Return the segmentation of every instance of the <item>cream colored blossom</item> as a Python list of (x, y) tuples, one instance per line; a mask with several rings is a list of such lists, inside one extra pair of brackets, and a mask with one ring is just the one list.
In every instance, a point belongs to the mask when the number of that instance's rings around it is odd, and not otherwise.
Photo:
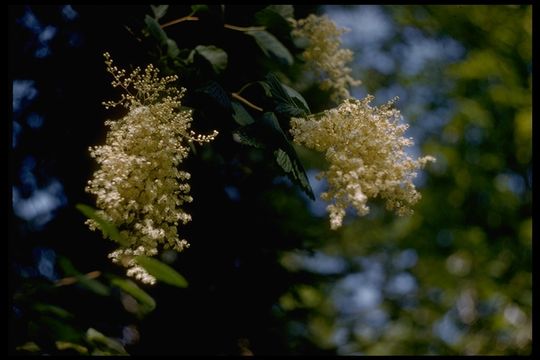
[[(191, 202), (189, 179), (191, 174), (178, 168), (189, 153), (189, 142), (207, 143), (216, 136), (217, 132), (207, 136), (199, 135), (190, 130), (192, 115), (191, 110), (181, 109), (181, 101), (186, 89), (179, 90), (169, 84), (177, 80), (176, 76), (159, 77), (159, 71), (150, 64), (143, 72), (138, 67), (129, 75), (113, 66), (110, 56), (105, 54), (107, 69), (114, 77), (113, 86), (124, 88), (120, 101), (104, 103), (106, 107), (121, 106), (127, 109), (127, 114), (118, 120), (104, 122), (109, 128), (105, 145), (90, 147), (90, 153), (97, 161), (99, 168), (88, 183), (86, 190), (95, 195), (98, 214), (115, 225), (129, 246), (113, 251), (109, 256), (113, 261), (128, 268), (127, 274), (147, 283), (154, 283), (155, 279), (134, 262), (134, 256), (140, 255), (153, 256), (157, 254), (159, 247), (180, 251), (189, 246), (188, 241), (179, 238), (177, 227), (190, 221), (191, 217), (183, 208), (183, 204)], [(93, 220), (87, 220), (89, 227), (94, 230), (100, 226)]]
[(291, 131), (294, 141), (307, 147), (324, 153), (329, 165), (329, 169), (319, 174), (319, 178), (325, 177), (328, 182), (329, 190), (321, 195), (322, 200), (333, 201), (327, 208), (330, 216), (330, 223), (332, 230), (340, 227), (348, 206), (353, 206), (360, 217), (369, 213), (368, 199), (378, 197), (386, 200), (386, 207), (390, 210), (395, 210), (399, 216), (412, 213), (411, 207), (421, 198), (412, 181), (417, 175), (416, 170), (423, 167), (427, 162), (436, 160), (429, 155), (415, 160), (405, 153), (405, 148), (413, 145), (412, 138), (402, 137), (408, 125), (399, 123), (401, 118), (400, 111), (392, 108), (393, 101), (379, 107), (369, 105), (374, 97), (368, 96), (362, 100), (347, 99), (336, 108), (324, 112), (317, 116), (311, 116), (307, 118), (292, 118), (291, 123)]
[(348, 64), (353, 58), (353, 53), (350, 49), (340, 48), (341, 44), (340, 36), (348, 30), (342, 28), (338, 28), (335, 23), (326, 16), (317, 16), (311, 13), (307, 18), (298, 20), (290, 19), (289, 20), (293, 26), (292, 36), (298, 38), (303, 38), (307, 39), (309, 44), (302, 55), (307, 64), (316, 75), (322, 78), (320, 87), (324, 90), (331, 90), (331, 99), (337, 102), (350, 97), (349, 87), (358, 85), (362, 82), (354, 79), (351, 75), (351, 70)]

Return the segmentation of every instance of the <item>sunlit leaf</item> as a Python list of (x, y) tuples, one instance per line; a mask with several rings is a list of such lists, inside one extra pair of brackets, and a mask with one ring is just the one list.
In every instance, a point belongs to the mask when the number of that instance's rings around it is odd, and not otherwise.
[(156, 303), (154, 299), (150, 295), (140, 288), (137, 284), (130, 280), (126, 280), (119, 278), (115, 278), (111, 280), (111, 284), (118, 287), (135, 298), (141, 303), (146, 306), (149, 311), (151, 311), (156, 308)]
[(174, 286), (184, 288), (188, 286), (186, 279), (170, 266), (156, 259), (140, 255), (135, 258), (136, 262), (146, 270), (150, 274), (158, 280)]
[(119, 355), (129, 355), (124, 348), (121, 343), (113, 339), (106, 336), (93, 328), (89, 328), (86, 333), (86, 340), (93, 344), (101, 350), (102, 354)]
[(56, 341), (55, 344), (57, 349), (61, 351), (69, 350), (73, 350), (80, 354), (85, 355), (89, 354), (88, 353), (88, 349), (85, 347), (81, 345), (75, 343), (64, 341)]
[(22, 345), (16, 347), (16, 350), (19, 351), (23, 351), (33, 353), (38, 352), (41, 350), (39, 346), (34, 342), (27, 342)]
[(123, 246), (129, 246), (129, 244), (120, 234), (116, 227), (110, 222), (99, 215), (98, 216), (97, 210), (87, 205), (83, 204), (77, 204), (76, 208), (88, 218), (94, 220), (98, 225), (104, 234), (106, 236)]

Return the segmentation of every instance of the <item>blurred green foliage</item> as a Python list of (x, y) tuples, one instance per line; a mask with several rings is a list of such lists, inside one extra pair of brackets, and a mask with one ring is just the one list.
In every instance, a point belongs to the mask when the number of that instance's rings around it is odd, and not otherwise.
[[(375, 257), (384, 265), (381, 303), (368, 311), (385, 311), (386, 321), (368, 323), (359, 315), (343, 316), (340, 307), (324, 301), (336, 291), (335, 280), (325, 280), (318, 288), (308, 283), (296, 289), (297, 299), (286, 296), (280, 300), (285, 309), (309, 309), (308, 337), (316, 344), (338, 349), (339, 353), (382, 354), (529, 354), (532, 350), (532, 165), (532, 6), (393, 6), (383, 8), (399, 28), (418, 28), (425, 36), (436, 38), (452, 37), (464, 47), (464, 55), (452, 64), (442, 67), (435, 60), (413, 76), (397, 71), (390, 74), (373, 73), (362, 77), (370, 92), (393, 83), (437, 89), (439, 82), (453, 84), (433, 98), (427, 108), (451, 103), (452, 115), (442, 127), (426, 135), (421, 145), (422, 153), (435, 155), (437, 163), (427, 170), (422, 190), (422, 199), (411, 218), (399, 219), (382, 215), (354, 220), (340, 235), (340, 239), (327, 241), (321, 251), (345, 257), (352, 268), (358, 258)], [(394, 298), (387, 286), (400, 270), (392, 266), (403, 251), (414, 249), (418, 261), (410, 270), (417, 285), (412, 292)], [(423, 114), (408, 117), (404, 110), (405, 117), (413, 120), (413, 128), (430, 125), (418, 120)], [(402, 41), (398, 32), (384, 46)], [(360, 266), (360, 273), (370, 273), (369, 265)]]

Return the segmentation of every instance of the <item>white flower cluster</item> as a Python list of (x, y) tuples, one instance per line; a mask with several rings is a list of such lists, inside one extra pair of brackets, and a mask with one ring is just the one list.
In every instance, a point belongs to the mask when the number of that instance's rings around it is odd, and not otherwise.
[(317, 16), (311, 13), (307, 18), (298, 20), (290, 19), (289, 20), (293, 26), (292, 36), (298, 38), (303, 38), (308, 40), (309, 44), (303, 53), (303, 57), (307, 64), (316, 75), (321, 77), (322, 81), (320, 87), (324, 90), (332, 90), (331, 99), (337, 102), (350, 97), (349, 91), (349, 87), (358, 85), (362, 82), (353, 78), (348, 64), (353, 58), (353, 53), (350, 49), (340, 48), (341, 44), (340, 36), (348, 30), (342, 28), (338, 28), (335, 23), (326, 16)]
[(403, 137), (408, 125), (399, 123), (401, 116), (399, 110), (393, 109), (393, 100), (379, 107), (369, 105), (374, 97), (368, 96), (362, 100), (348, 99), (335, 108), (307, 118), (292, 118), (291, 123), (291, 131), (294, 141), (307, 147), (324, 153), (330, 169), (319, 174), (319, 178), (325, 177), (328, 182), (329, 190), (321, 195), (322, 200), (333, 201), (328, 207), (331, 228), (336, 229), (341, 226), (347, 207), (352, 204), (360, 217), (370, 212), (367, 203), (368, 198), (380, 197), (386, 200), (386, 207), (390, 210), (395, 210), (398, 215), (404, 215), (412, 212), (411, 207), (421, 198), (412, 181), (417, 175), (416, 170), (423, 167), (427, 162), (436, 160), (429, 155), (415, 160), (405, 153), (404, 148), (414, 145), (412, 139)]
[[(129, 75), (113, 66), (109, 54), (105, 54), (107, 69), (114, 77), (113, 86), (123, 88), (125, 92), (120, 101), (104, 103), (106, 107), (121, 105), (128, 110), (128, 114), (116, 121), (105, 121), (110, 128), (105, 145), (90, 147), (90, 153), (100, 166), (88, 183), (86, 191), (97, 196), (98, 214), (115, 225), (123, 238), (129, 246), (120, 248), (108, 255), (112, 260), (128, 268), (128, 274), (148, 283), (154, 283), (155, 279), (133, 261), (136, 255), (155, 256), (158, 252), (158, 246), (179, 251), (189, 246), (188, 242), (178, 236), (177, 227), (180, 223), (186, 224), (192, 217), (181, 208), (184, 204), (193, 200), (189, 195), (190, 187), (187, 181), (190, 177), (190, 173), (177, 169), (188, 155), (190, 142), (204, 143), (213, 140), (218, 132), (205, 136), (196, 134), (191, 130), (192, 112), (181, 108), (181, 101), (186, 89), (179, 90), (169, 84), (177, 80), (176, 76), (159, 77), (159, 71), (150, 65), (142, 72), (138, 67)], [(100, 226), (93, 220), (87, 220), (89, 227), (94, 230)]]

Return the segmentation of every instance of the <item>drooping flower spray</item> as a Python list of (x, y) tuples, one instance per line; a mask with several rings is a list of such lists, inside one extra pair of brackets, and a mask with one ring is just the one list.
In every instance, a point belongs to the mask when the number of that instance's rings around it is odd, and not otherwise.
[[(197, 135), (191, 130), (192, 112), (182, 107), (182, 99), (186, 90), (177, 88), (172, 85), (178, 78), (174, 76), (159, 77), (159, 70), (149, 64), (143, 72), (138, 67), (129, 74), (115, 66), (109, 54), (104, 53), (108, 72), (114, 77), (111, 86), (122, 88), (124, 92), (119, 101), (103, 103), (107, 107), (122, 106), (129, 112), (119, 120), (109, 120), (105, 123), (109, 128), (105, 144), (91, 147), (90, 153), (97, 161), (99, 168), (88, 183), (86, 191), (95, 195), (99, 215), (114, 224), (120, 231), (120, 235), (129, 246), (119, 248), (108, 255), (113, 261), (128, 268), (127, 274), (147, 283), (154, 283), (155, 279), (134, 261), (134, 256), (141, 255), (153, 256), (158, 254), (159, 247), (180, 251), (189, 246), (188, 242), (180, 237), (177, 230), (180, 224), (185, 224), (192, 219), (182, 206), (192, 201), (189, 182), (190, 174), (180, 168), (184, 159), (189, 155), (189, 142), (205, 143), (215, 139), (217, 131), (210, 135)], [(86, 222), (92, 230), (99, 228), (99, 224), (90, 219)]]

